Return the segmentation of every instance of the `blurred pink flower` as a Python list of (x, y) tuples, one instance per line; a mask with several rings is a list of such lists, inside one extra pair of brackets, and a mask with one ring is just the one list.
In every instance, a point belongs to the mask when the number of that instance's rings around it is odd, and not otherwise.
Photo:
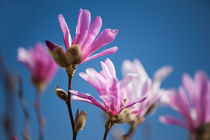
[(167, 66), (162, 67), (156, 71), (154, 75), (153, 80), (150, 79), (143, 66), (139, 60), (137, 59), (136, 59), (132, 62), (126, 59), (123, 63), (122, 70), (124, 76), (126, 76), (129, 74), (134, 74), (137, 76), (136, 77), (132, 79), (128, 86), (125, 88), (124, 89), (125, 99), (127, 99), (129, 101), (134, 99), (138, 97), (147, 96), (147, 97), (144, 102), (143, 102), (140, 104), (134, 104), (136, 105), (132, 106), (133, 110), (133, 114), (134, 116), (137, 115), (137, 118), (144, 118), (147, 114), (149, 110), (153, 105), (157, 105), (156, 104), (160, 98), (166, 91), (162, 89), (160, 89), (160, 86), (163, 80), (171, 73), (173, 67)]
[(209, 82), (208, 77), (203, 71), (199, 71), (195, 73), (194, 79), (190, 79), (192, 78), (187, 74), (183, 74), (182, 80), (183, 86), (180, 86), (178, 90), (172, 90), (168, 93), (170, 94), (165, 95), (163, 99), (163, 103), (167, 104), (175, 110), (179, 112), (184, 119), (184, 121), (179, 120), (174, 117), (170, 116), (164, 116), (160, 117), (160, 121), (167, 124), (174, 124), (184, 128), (188, 129), (191, 134), (195, 133), (198, 128), (204, 124), (210, 122), (210, 80)]
[(118, 115), (122, 110), (135, 104), (141, 102), (145, 100), (145, 97), (140, 97), (138, 98), (136, 97), (128, 102), (124, 100), (124, 96), (125, 96), (121, 90), (121, 89), (125, 88), (125, 87), (129, 81), (128, 79), (129, 75), (123, 82), (119, 82), (116, 76), (116, 73), (115, 68), (113, 64), (109, 58), (105, 62), (101, 62), (101, 65), (103, 70), (99, 73), (95, 70), (91, 68), (87, 69), (85, 73), (80, 73), (79, 75), (96, 89), (99, 94), (99, 95), (103, 102), (103, 104), (90, 95), (89, 94), (85, 94), (72, 90), (71, 89), (71, 93), (75, 95), (71, 97), (73, 98), (72, 99), (80, 101), (88, 102), (89, 103), (97, 106), (103, 110), (104, 112), (108, 112), (112, 114), (114, 116)]
[(23, 49), (25, 48), (20, 47), (18, 50), (18, 61), (19, 61), (25, 65), (29, 70), (31, 73), (33, 82), (44, 83), (49, 83), (52, 78), (57, 70), (57, 67), (55, 63), (50, 56), (45, 48), (44, 44), (40, 43), (36, 43), (35, 47), (33, 49), (32, 47), (28, 50)]
[[(76, 44), (79, 45), (82, 54), (81, 55), (82, 58), (81, 63), (83, 63), (95, 58), (105, 55), (112, 54), (116, 52), (118, 48), (117, 47), (113, 47), (109, 49), (107, 49), (101, 52), (94, 55), (92, 55), (93, 53), (102, 47), (112, 42), (115, 38), (118, 32), (118, 30), (113, 30), (108, 28), (103, 30), (100, 34), (99, 34), (102, 24), (102, 20), (100, 16), (96, 17), (91, 26), (90, 25), (91, 19), (91, 15), (89, 11), (87, 10), (80, 9), (79, 12), (78, 17), (78, 21), (76, 29), (76, 34), (73, 39), (73, 42), (72, 40), (69, 29), (64, 18), (62, 14), (58, 15), (58, 18), (62, 32), (63, 32), (63, 36), (65, 47), (67, 51), (66, 53), (71, 53), (67, 50)], [(56, 47), (58, 47), (58, 46), (46, 40), (46, 44), (50, 50), (51, 51), (53, 52)], [(59, 65), (63, 68), (65, 66)], [(62, 51), (62, 52), (64, 56), (64, 51)]]
[(13, 136), (11, 140), (18, 140), (17, 136)]

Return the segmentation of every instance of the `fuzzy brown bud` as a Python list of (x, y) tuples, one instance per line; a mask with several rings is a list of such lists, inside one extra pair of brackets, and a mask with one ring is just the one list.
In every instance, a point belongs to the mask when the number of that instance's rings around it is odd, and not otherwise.
[(57, 46), (56, 49), (55, 47), (53, 51), (48, 48), (48, 51), (55, 62), (55, 63), (61, 67), (66, 67), (67, 66), (66, 57), (65, 59), (65, 54), (62, 48)]
[(82, 60), (82, 55), (80, 46), (77, 44), (72, 45), (68, 50), (67, 49), (65, 56), (66, 58), (66, 62), (69, 64), (75, 65), (76, 64), (80, 64)]
[(62, 89), (60, 88), (56, 88), (55, 90), (55, 94), (61, 99), (64, 101), (66, 101), (68, 97), (66, 92)]
[(205, 123), (207, 124), (204, 124), (197, 129), (195, 136), (195, 140), (210, 140), (210, 123)]
[(78, 131), (82, 130), (85, 124), (86, 120), (86, 113), (82, 110), (79, 114), (79, 110), (78, 109), (75, 117), (75, 133), (78, 133)]

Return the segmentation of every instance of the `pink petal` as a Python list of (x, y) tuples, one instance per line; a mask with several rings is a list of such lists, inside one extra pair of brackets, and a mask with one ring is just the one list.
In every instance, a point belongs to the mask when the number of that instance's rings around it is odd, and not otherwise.
[(113, 47), (109, 49), (107, 49), (101, 52), (87, 58), (84, 58), (82, 62), (83, 63), (96, 58), (102, 56), (111, 54), (115, 53), (118, 49), (117, 47)]
[(23, 48), (21, 47), (22, 48), (18, 48), (18, 56), (17, 57), (18, 61), (19, 61), (25, 65), (26, 65), (27, 68), (32, 72), (33, 72), (34, 66), (33, 60), (32, 59), (30, 53)]
[(76, 35), (73, 40), (72, 44), (79, 44), (81, 46), (82, 44), (85, 40), (87, 36), (90, 24), (91, 18), (90, 12), (87, 10), (80, 10), (78, 18), (77, 31)]
[(162, 116), (159, 118), (160, 122), (167, 124), (177, 125), (186, 129), (187, 129), (187, 125), (183, 122), (182, 122), (179, 120), (171, 116)]
[(60, 24), (61, 29), (63, 33), (63, 37), (66, 49), (66, 50), (70, 47), (71, 43), (71, 37), (69, 29), (64, 18), (62, 14), (59, 14), (58, 16), (58, 20)]
[(197, 101), (196, 102), (197, 99), (195, 98), (197, 98), (195, 93), (195, 89), (193, 81), (188, 74), (184, 74), (182, 77), (182, 81), (183, 85), (189, 96), (189, 97), (193, 103), (193, 105), (195, 105)]
[(100, 16), (96, 17), (91, 26), (88, 32), (87, 38), (86, 39), (83, 44), (82, 46), (81, 44), (81, 47), (82, 51), (88, 49), (90, 44), (92, 43), (100, 31), (102, 24), (102, 20)]
[(111, 95), (102, 95), (104, 96), (100, 96), (100, 97), (103, 101), (107, 109), (108, 108), (110, 109), (108, 110), (114, 114), (112, 115), (116, 115), (116, 112), (118, 108), (118, 106), (115, 96)]
[(143, 102), (146, 98), (147, 97), (142, 97), (140, 98), (139, 98), (135, 100), (131, 101), (126, 105), (120, 108), (120, 111), (117, 113), (119, 113), (124, 109), (132, 106), (137, 103)]
[(118, 32), (118, 30), (106, 29), (102, 31), (102, 32), (90, 46), (87, 50), (82, 52), (83, 54), (81, 55), (85, 58), (86, 58), (96, 51), (97, 50), (102, 47), (112, 42), (115, 38)]
[(108, 67), (109, 70), (112, 76), (112, 77), (116, 77), (116, 71), (114, 66), (112, 62), (108, 57), (105, 62), (107, 67)]
[(81, 78), (83, 78), (85, 80), (97, 90), (100, 95), (107, 94), (105, 91), (106, 87), (106, 80), (98, 73), (93, 69), (88, 69), (86, 70), (88, 74), (80, 72), (79, 74)]
[(200, 71), (196, 72), (195, 76), (196, 84), (198, 89), (198, 93), (196, 94), (199, 94), (200, 98), (199, 97), (199, 102), (196, 104), (201, 107), (199, 108), (200, 112), (198, 115), (199, 115), (199, 120), (200, 124), (203, 124), (205, 122), (207, 115), (206, 108), (208, 103), (206, 102), (208, 102), (207, 98), (208, 94), (208, 77), (204, 72)]
[(80, 93), (80, 92), (72, 90), (70, 90), (71, 93), (81, 98), (88, 100), (90, 100), (92, 103), (93, 104), (97, 106), (103, 110), (105, 113), (106, 111), (106, 109), (102, 104), (89, 94)]

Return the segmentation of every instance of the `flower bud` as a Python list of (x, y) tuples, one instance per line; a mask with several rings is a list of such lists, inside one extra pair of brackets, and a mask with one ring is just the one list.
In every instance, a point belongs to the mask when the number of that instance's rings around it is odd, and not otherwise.
[(75, 133), (78, 133), (78, 131), (82, 130), (85, 124), (86, 120), (86, 113), (82, 110), (79, 114), (79, 110), (78, 109), (75, 117)]
[(195, 140), (209, 140), (210, 138), (210, 123), (208, 123), (201, 125), (196, 131), (195, 136)]
[(73, 45), (67, 50), (65, 55), (67, 63), (70, 64), (74, 64), (72, 65), (76, 64), (80, 64), (82, 60), (82, 58), (81, 49), (79, 45), (75, 44)]
[(66, 101), (68, 97), (66, 92), (62, 89), (57, 87), (55, 90), (55, 94), (61, 99), (64, 101)]
[(55, 62), (55, 63), (61, 67), (66, 67), (67, 64), (64, 52), (62, 48), (57, 46), (58, 47), (55, 47), (53, 51), (48, 48), (48, 51)]

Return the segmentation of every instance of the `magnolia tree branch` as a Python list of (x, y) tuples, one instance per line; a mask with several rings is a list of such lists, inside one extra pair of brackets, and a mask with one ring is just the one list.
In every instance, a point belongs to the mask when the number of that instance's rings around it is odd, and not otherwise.
[(42, 116), (41, 109), (40, 104), (41, 106), (41, 97), (42, 93), (41, 92), (37, 90), (37, 96), (35, 101), (35, 105), (34, 103), (36, 111), (38, 120), (39, 122), (39, 140), (43, 140), (44, 138), (44, 127), (45, 123), (43, 117)]
[(30, 122), (29, 113), (27, 107), (26, 102), (23, 95), (22, 88), (22, 83), (21, 78), (18, 74), (18, 79), (19, 87), (18, 96), (21, 104), (21, 108), (22, 107), (25, 119), (25, 130), (23, 132), (23, 136), (25, 140), (29, 140), (31, 139), (30, 136), (30, 128), (31, 130)]

